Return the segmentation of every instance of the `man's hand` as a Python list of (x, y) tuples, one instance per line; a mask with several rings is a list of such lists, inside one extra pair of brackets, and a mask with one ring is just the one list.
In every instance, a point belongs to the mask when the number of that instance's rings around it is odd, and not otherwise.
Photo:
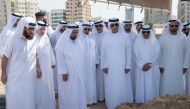
[(99, 66), (99, 64), (96, 64), (96, 68), (100, 67)]
[(162, 67), (158, 68), (160, 69), (160, 73), (163, 74), (164, 72), (164, 68)]
[(144, 63), (143, 70), (144, 71), (148, 71), (151, 67), (151, 63), (146, 63), (145, 65)]
[(69, 77), (69, 75), (67, 74), (63, 74), (62, 77), (63, 81), (68, 81)]
[(42, 76), (42, 72), (40, 68), (37, 68), (37, 76), (36, 76), (39, 80)]
[(6, 73), (2, 73), (1, 78), (2, 83), (5, 84), (7, 83), (7, 74)]
[(52, 65), (52, 68), (55, 68), (56, 65)]
[(125, 69), (125, 70), (126, 75), (130, 70), (131, 69)]
[(103, 71), (105, 74), (108, 74), (108, 68), (104, 68)]
[(187, 71), (187, 68), (183, 68), (183, 73), (184, 75)]

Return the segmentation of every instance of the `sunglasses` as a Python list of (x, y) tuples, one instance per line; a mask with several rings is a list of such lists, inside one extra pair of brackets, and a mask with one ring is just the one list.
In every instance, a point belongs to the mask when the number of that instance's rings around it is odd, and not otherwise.
[(104, 25), (95, 25), (96, 28), (100, 27), (100, 28)]
[(180, 25), (170, 25), (170, 27), (176, 27), (176, 28)]
[(133, 26), (131, 24), (127, 24), (124, 26)]
[(117, 26), (118, 28), (119, 24), (111, 24), (110, 26), (112, 27)]
[(150, 31), (142, 31), (143, 34), (147, 33), (150, 34)]
[(85, 31), (90, 31), (92, 29), (88, 28), (84, 28)]

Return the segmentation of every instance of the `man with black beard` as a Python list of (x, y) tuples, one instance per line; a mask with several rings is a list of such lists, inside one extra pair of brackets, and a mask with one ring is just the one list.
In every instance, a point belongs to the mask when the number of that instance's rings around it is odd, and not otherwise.
[(2, 54), (2, 72), (1, 79), (2, 83), (6, 85), (6, 90), (5, 88), (6, 94), (6, 108), (9, 109), (35, 109), (34, 96), (34, 80), (35, 76), (39, 78), (42, 76), (41, 71), (39, 66), (37, 66), (37, 75), (35, 75), (36, 71), (36, 42), (37, 42), (35, 37), (34, 36), (34, 31), (36, 24), (35, 20), (34, 19), (30, 17), (25, 17), (27, 18), (22, 18), (20, 22), (18, 24), (13, 37), (9, 40), (9, 44), (6, 44)]

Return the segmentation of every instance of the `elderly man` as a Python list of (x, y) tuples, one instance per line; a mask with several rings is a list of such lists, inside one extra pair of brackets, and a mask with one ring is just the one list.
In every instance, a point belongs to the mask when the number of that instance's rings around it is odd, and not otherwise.
[[(101, 50), (103, 39), (107, 31), (107, 27), (105, 26), (103, 21), (101, 20), (94, 22), (94, 27), (92, 33), (95, 39), (98, 51), (98, 59), (100, 63), (101, 61)], [(104, 78), (103, 73), (101, 69), (101, 66), (98, 65), (97, 68), (96, 78), (97, 94), (97, 100), (102, 101), (105, 99), (104, 84)]]
[(109, 19), (108, 28), (108, 32), (104, 37), (103, 44), (102, 42), (101, 59), (101, 69), (102, 67), (104, 73), (105, 91), (105, 95), (106, 105), (108, 109), (114, 109), (119, 105), (122, 103), (131, 102), (133, 102), (133, 98), (131, 82), (131, 75), (129, 71), (130, 71), (131, 67), (131, 47), (129, 37), (126, 37), (126, 33), (119, 29), (120, 24), (119, 23), (119, 19), (117, 18), (112, 18), (114, 19)]
[(183, 94), (185, 93), (184, 82), (183, 78), (184, 74), (187, 70), (188, 66), (188, 58), (186, 44), (186, 38), (184, 34), (182, 32), (182, 26), (178, 20), (170, 20), (166, 29), (162, 36), (161, 36), (159, 40), (161, 48), (160, 66), (161, 76), (162, 76), (161, 83), (160, 91), (161, 95), (170, 95)]
[(22, 15), (18, 13), (12, 13), (12, 15), (10, 16), (6, 25), (3, 29), (1, 35), (1, 48), (2, 50), (5, 46), (8, 40), (14, 35), (15, 31), (16, 28), (18, 23), (22, 17)]
[(158, 89), (157, 86), (160, 86), (156, 84), (159, 79), (160, 79), (158, 75), (159, 73), (160, 75), (158, 64), (158, 59), (160, 55), (160, 46), (156, 38), (154, 33), (151, 29), (150, 25), (145, 25), (142, 27), (142, 31), (141, 31), (139, 36), (135, 42), (134, 49), (135, 56), (135, 60), (137, 64), (136, 69), (136, 102), (143, 103), (145, 103), (151, 100), (155, 97), (158, 96), (157, 93)]
[(36, 79), (35, 82), (35, 102), (36, 108), (34, 109), (55, 109), (55, 98), (54, 93), (53, 76), (53, 67), (55, 67), (55, 60), (53, 52), (51, 45), (51, 44), (47, 35), (46, 33), (45, 35), (46, 29), (46, 25), (44, 22), (40, 21), (38, 21), (37, 24), (38, 25), (36, 29), (36, 33), (35, 35), (37, 39), (38, 43), (37, 54), (39, 61), (39, 65), (42, 73), (42, 77), (40, 79)]
[(82, 22), (81, 25), (79, 33), (79, 38), (83, 46), (84, 60), (84, 73), (85, 85), (87, 101), (87, 104), (90, 104), (97, 103), (97, 99), (96, 84), (96, 66), (99, 62), (98, 61), (97, 55), (98, 56), (97, 52), (97, 48), (96, 43), (94, 38), (90, 33), (91, 27), (91, 23), (87, 22)]
[(79, 26), (75, 24), (70, 24), (63, 34), (63, 35), (59, 40), (56, 46), (56, 55), (57, 63), (58, 79), (59, 105), (59, 109), (87, 109), (86, 98), (85, 92), (84, 73), (84, 58), (83, 60), (84, 55), (81, 47), (82, 47), (80, 40), (78, 38), (78, 31)]
[(55, 31), (51, 28), (53, 27), (50, 27), (46, 18), (45, 19), (46, 13), (47, 12), (41, 11), (39, 12), (37, 12), (35, 13), (36, 21), (44, 21), (42, 22), (46, 23), (47, 27), (47, 34), (50, 38), (51, 34)]
[[(6, 45), (3, 51), (2, 64), (2, 73), (1, 80), (6, 86), (6, 108), (9, 109), (35, 109), (34, 92), (34, 81), (36, 69), (36, 47), (37, 49), (36, 39), (34, 36), (34, 31), (36, 24), (35, 20), (30, 17), (26, 17), (28, 18), (22, 18), (20, 22), (19, 22), (14, 34), (13, 38), (11, 38), (9, 43), (7, 44)], [(40, 77), (41, 75), (39, 67), (37, 67), (37, 77)]]
[[(57, 42), (59, 39), (62, 33), (66, 30), (67, 24), (67, 22), (65, 21), (59, 21), (59, 22), (56, 28), (55, 32), (53, 32), (50, 38), (50, 41), (55, 55), (56, 51), (55, 53), (55, 47), (57, 43)], [(56, 67), (53, 69), (54, 71), (53, 75), (54, 79), (54, 87), (56, 99), (58, 96), (58, 87), (57, 80), (58, 82), (57, 77), (57, 68)]]

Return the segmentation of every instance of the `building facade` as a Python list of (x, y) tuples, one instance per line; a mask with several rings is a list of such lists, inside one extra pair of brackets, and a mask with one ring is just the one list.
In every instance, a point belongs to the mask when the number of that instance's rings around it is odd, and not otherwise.
[(51, 21), (50, 25), (51, 25), (53, 29), (55, 29), (59, 21), (65, 20), (66, 22), (66, 10), (64, 9), (55, 9), (51, 10), (51, 16), (50, 14)]
[(75, 22), (80, 21), (87, 20), (91, 19), (91, 6), (89, 0), (67, 0), (66, 3), (66, 20), (69, 22)]
[(187, 1), (183, 0), (179, 0), (178, 5), (178, 19), (182, 21), (182, 22), (186, 21), (190, 21), (190, 0), (185, 0)]
[(166, 11), (162, 10), (164, 11), (159, 10), (155, 10), (145, 9), (144, 14), (144, 21), (147, 22), (153, 22), (154, 24), (158, 24), (162, 23), (160, 24), (164, 23), (168, 22), (168, 21), (170, 18), (170, 12)]
[(0, 0), (0, 8), (1, 6), (0, 11), (0, 33), (2, 29), (3, 28), (7, 21), (7, 20), (11, 14), (12, 13), (14, 12), (22, 14), (22, 15), (27, 17), (28, 16), (35, 17), (35, 13), (40, 10), (38, 1), (36, 0)]
[(126, 7), (125, 10), (125, 20), (129, 20), (133, 22), (134, 22), (134, 8), (132, 8)]

